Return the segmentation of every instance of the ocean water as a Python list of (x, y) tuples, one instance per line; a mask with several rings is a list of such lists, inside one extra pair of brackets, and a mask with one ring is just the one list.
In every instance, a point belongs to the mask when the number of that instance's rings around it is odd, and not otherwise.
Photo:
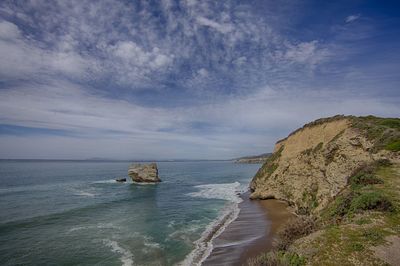
[(221, 161), (193, 162), (158, 162), (160, 177), (164, 182), (154, 185), (142, 185), (131, 183), (117, 183), (113, 179), (127, 176), (128, 162), (51, 161), (0, 161), (0, 265), (188, 265), (193, 265), (202, 261), (212, 249), (211, 241), (238, 213), (237, 205), (240, 200), (237, 193), (246, 190), (251, 178), (256, 172), (260, 165), (242, 164)]

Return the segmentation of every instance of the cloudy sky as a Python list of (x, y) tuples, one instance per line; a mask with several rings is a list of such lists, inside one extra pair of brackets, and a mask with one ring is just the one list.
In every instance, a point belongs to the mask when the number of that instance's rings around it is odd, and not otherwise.
[(400, 116), (400, 6), (394, 1), (293, 1), (289, 0), (209, 1), (204, 0), (122, 1), (21, 1), (0, 1), (0, 158), (13, 158), (82, 159), (94, 157), (122, 159), (223, 159), (272, 151), (275, 142), (309, 120), (338, 114)]

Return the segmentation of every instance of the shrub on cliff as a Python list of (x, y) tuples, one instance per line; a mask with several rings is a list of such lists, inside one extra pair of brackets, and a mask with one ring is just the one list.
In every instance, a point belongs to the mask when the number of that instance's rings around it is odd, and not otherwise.
[(363, 186), (377, 184), (382, 184), (383, 180), (376, 177), (371, 167), (366, 167), (360, 170), (355, 174), (350, 177), (348, 182), (354, 189), (358, 186)]
[(307, 235), (315, 231), (316, 225), (316, 221), (314, 217), (306, 216), (301, 216), (293, 219), (288, 222), (283, 228), (283, 229), (278, 232), (278, 238), (276, 244), (276, 248), (279, 250), (285, 250), (297, 239)]
[(383, 195), (376, 191), (371, 192), (363, 193), (353, 199), (350, 206), (350, 210), (356, 212), (356, 211), (369, 210), (387, 211), (391, 211), (393, 210), (393, 206), (389, 199), (388, 199)]
[(248, 266), (301, 266), (306, 264), (306, 260), (304, 257), (292, 252), (274, 251), (275, 252), (270, 252), (262, 254), (254, 258), (251, 258), (247, 263)]
[(384, 149), (392, 151), (400, 151), (400, 118), (381, 118), (373, 116), (366, 116), (364, 117), (352, 117), (352, 123), (353, 127), (357, 128), (362, 131), (369, 141), (373, 141), (374, 145), (371, 151), (374, 152)]

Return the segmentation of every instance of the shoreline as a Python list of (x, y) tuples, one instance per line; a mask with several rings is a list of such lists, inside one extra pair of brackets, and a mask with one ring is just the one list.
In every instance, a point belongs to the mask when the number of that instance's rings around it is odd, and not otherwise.
[(293, 212), (291, 212), (287, 203), (283, 201), (272, 199), (267, 200), (258, 200), (255, 202), (261, 206), (265, 216), (269, 223), (269, 227), (268, 232), (261, 237), (257, 239), (254, 243), (250, 243), (249, 247), (244, 251), (241, 257), (238, 265), (242, 265), (246, 263), (248, 259), (253, 258), (265, 252), (272, 250), (273, 246), (274, 240), (279, 229), (290, 219), (296, 216)]
[(206, 229), (203, 233), (200, 239), (195, 242), (196, 247), (192, 252), (188, 254), (184, 260), (177, 264), (178, 265), (186, 266), (187, 265), (203, 265), (203, 263), (212, 253), (214, 248), (213, 243), (215, 239), (219, 237), (232, 222), (236, 220), (238, 216), (240, 211), (238, 203), (233, 203), (225, 207), (221, 216), (218, 217), (215, 221), (208, 225)]
[(239, 213), (236, 218), (226, 226), (222, 232), (221, 232), (211, 240), (212, 249), (208, 257), (207, 256), (201, 265), (244, 265), (248, 259), (256, 256), (264, 252), (271, 250), (274, 238), (278, 229), (289, 219), (295, 215), (289, 211), (286, 202), (275, 200), (249, 200), (249, 192), (241, 194), (242, 201), (239, 205)]

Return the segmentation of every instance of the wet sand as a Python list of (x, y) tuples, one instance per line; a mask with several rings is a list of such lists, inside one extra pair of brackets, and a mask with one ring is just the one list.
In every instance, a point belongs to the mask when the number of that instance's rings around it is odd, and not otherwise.
[(238, 218), (229, 225), (213, 242), (214, 247), (209, 257), (204, 261), (202, 265), (244, 265), (248, 259), (271, 249), (274, 237), (280, 226), (294, 215), (287, 210), (287, 205), (283, 202), (275, 200), (252, 201), (248, 199), (248, 193), (243, 195), (243, 202), (239, 204), (240, 210)]

